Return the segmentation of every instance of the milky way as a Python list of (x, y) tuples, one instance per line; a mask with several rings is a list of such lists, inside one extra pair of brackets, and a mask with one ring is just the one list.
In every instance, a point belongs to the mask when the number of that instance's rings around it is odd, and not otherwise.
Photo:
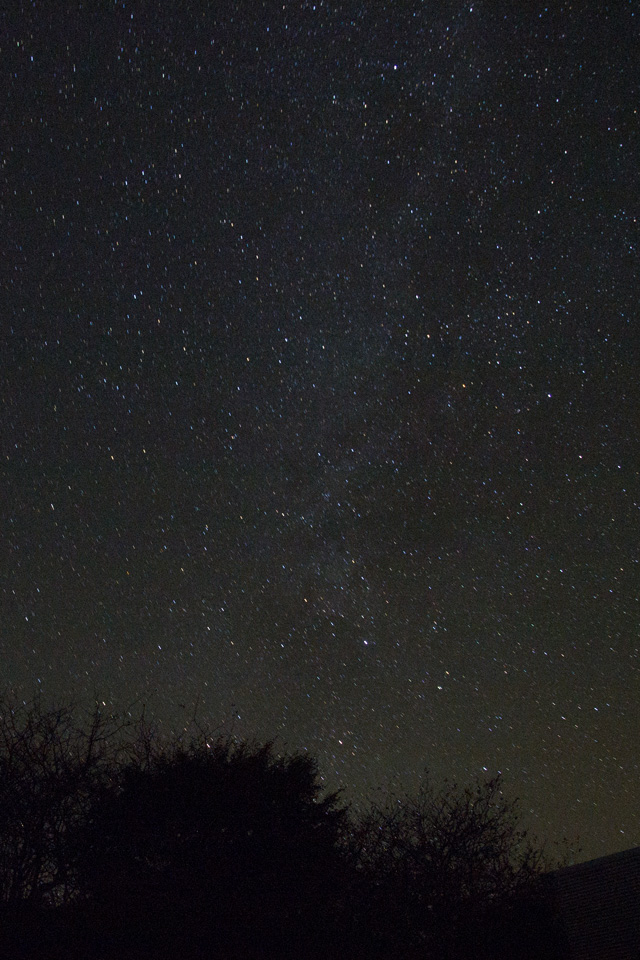
[(5, 696), (146, 708), (167, 732), (179, 731), (195, 710), (207, 726), (316, 753), (327, 783), (358, 803), (389, 789), (411, 789), (423, 770), (465, 781), (500, 770), (537, 834), (552, 840), (580, 835), (584, 858), (640, 844), (638, 751), (639, 441), (637, 12), (634, 3), (557, 5), (350, 2), (165, 4), (155, 10), (125, 3), (21, 5), (14, 19), (5, 12), (0, 154), (4, 182), (0, 317), (2, 497), (0, 668)]

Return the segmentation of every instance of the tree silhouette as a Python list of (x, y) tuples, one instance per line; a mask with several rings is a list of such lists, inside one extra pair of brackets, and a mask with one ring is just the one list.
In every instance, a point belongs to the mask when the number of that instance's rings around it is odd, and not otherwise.
[[(86, 820), (87, 812), (100, 787), (112, 777), (127, 750), (127, 738), (122, 734), (133, 729), (134, 723), (120, 721), (97, 708), (79, 725), (72, 707), (45, 707), (40, 698), (28, 703), (0, 702), (0, 954), (13, 958), (54, 956), (55, 926), (77, 894), (77, 879), (69, 849), (69, 837)], [(135, 741), (141, 742), (139, 729)]]
[(278, 757), (270, 743), (255, 747), (219, 740), (211, 744), (204, 740), (155, 754), (146, 766), (129, 763), (118, 782), (100, 791), (86, 824), (76, 835), (80, 888), (86, 915), (93, 917), (116, 948), (127, 942), (171, 950), (188, 943), (193, 955), (256, 956), (312, 956), (336, 939), (344, 866), (339, 844), (348, 814), (334, 793), (322, 798), (316, 762), (306, 754)]
[(0, 900), (5, 906), (65, 902), (73, 896), (74, 883), (65, 849), (67, 832), (83, 819), (88, 805), (99, 785), (111, 775), (116, 758), (112, 748), (116, 734), (125, 726), (95, 709), (84, 728), (77, 725), (72, 708), (65, 707), (45, 709), (39, 699), (25, 705), (0, 704)]
[[(389, 949), (404, 951), (406, 956), (435, 956), (448, 959), (490, 957), (543, 956), (552, 957), (556, 935), (551, 906), (542, 878), (546, 865), (542, 851), (531, 842), (519, 824), (518, 803), (504, 798), (500, 776), (464, 789), (449, 783), (438, 793), (427, 777), (416, 795), (391, 801), (362, 818), (354, 838), (362, 880), (371, 911), (369, 928), (383, 955)], [(528, 953), (529, 947), (517, 935), (524, 921), (535, 916), (540, 922), (539, 936), (546, 939), (545, 953)]]

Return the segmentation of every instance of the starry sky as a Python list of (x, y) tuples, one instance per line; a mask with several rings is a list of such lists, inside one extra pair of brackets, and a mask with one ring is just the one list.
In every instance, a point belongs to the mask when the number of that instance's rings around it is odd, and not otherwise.
[(126, 707), (141, 703), (166, 732), (179, 731), (195, 711), (206, 726), (314, 752), (328, 784), (359, 804), (391, 789), (412, 789), (423, 769), (465, 782), (500, 770), (538, 836), (552, 840), (579, 835), (582, 860), (640, 844), (639, 767), (640, 458), (638, 12), (636, 4), (314, 0), (142, 4), (128, 0), (50, 4), (23, 1), (2, 14), (0, 340), (1, 401), (0, 684), (4, 696)]

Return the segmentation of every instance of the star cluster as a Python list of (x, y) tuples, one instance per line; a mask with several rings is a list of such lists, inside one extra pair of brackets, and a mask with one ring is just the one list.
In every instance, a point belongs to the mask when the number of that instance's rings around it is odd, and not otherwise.
[(3, 246), (0, 316), (2, 498), (0, 653), (4, 691), (20, 699), (103, 701), (118, 710), (142, 702), (165, 730), (180, 730), (196, 706), (204, 723), (314, 752), (329, 784), (361, 803), (381, 789), (412, 787), (423, 769), (462, 780), (501, 770), (537, 832), (552, 839), (579, 834), (585, 858), (638, 844), (640, 393), (638, 377), (638, 20), (634, 4), (518, 5), (482, 2), (242, 2), (149, 6), (133, 2), (42, 4), (23, 1), (15, 16), (3, 13), (5, 98), (2, 112)]

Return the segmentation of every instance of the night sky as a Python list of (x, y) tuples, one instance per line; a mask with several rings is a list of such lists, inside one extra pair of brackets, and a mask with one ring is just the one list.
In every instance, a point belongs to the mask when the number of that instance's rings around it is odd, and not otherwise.
[(0, 335), (1, 395), (0, 694), (21, 699), (104, 704), (116, 711), (141, 703), (167, 733), (179, 731), (193, 714), (207, 727), (314, 752), (328, 784), (359, 803), (392, 789), (412, 789), (423, 769), (464, 782), (500, 771), (540, 838), (581, 837), (582, 860), (640, 844), (640, 603), (639, 152), (638, 9), (634, 2), (570, 4), (345, 0), (144, 4), (120, 0), (49, 4), (24, 1), (2, 14)]

